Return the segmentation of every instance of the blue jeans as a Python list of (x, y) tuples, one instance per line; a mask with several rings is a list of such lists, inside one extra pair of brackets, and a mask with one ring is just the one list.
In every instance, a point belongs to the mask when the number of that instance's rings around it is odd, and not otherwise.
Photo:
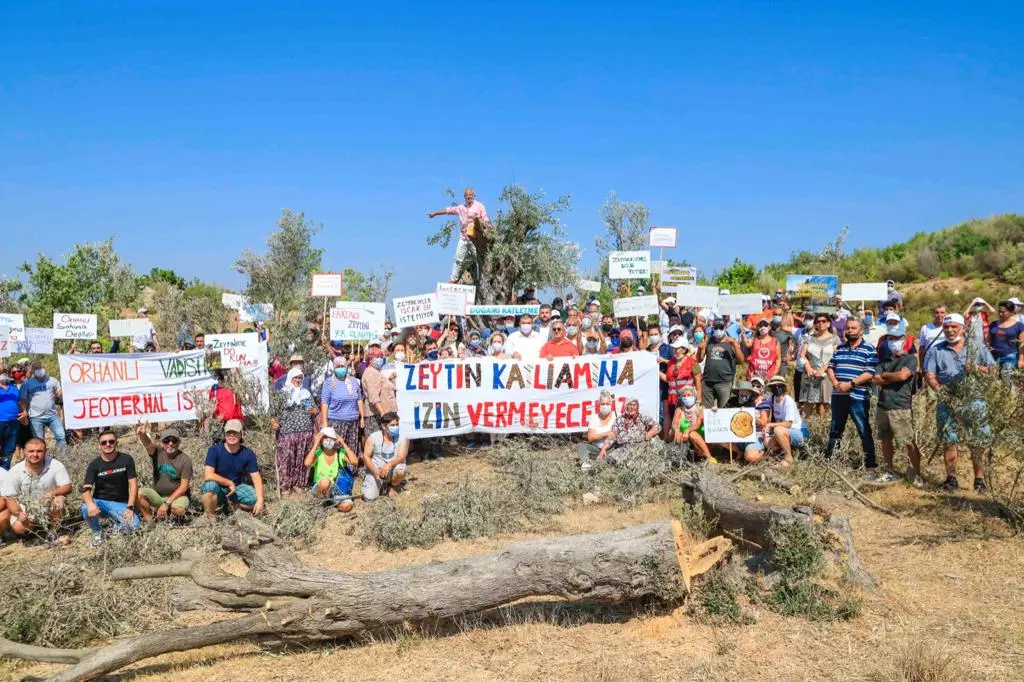
[[(954, 412), (944, 403), (936, 403), (936, 418), (938, 437), (940, 441), (946, 444), (956, 444), (965, 439), (965, 445), (981, 447), (990, 444), (992, 440), (992, 433), (990, 428), (987, 404), (985, 400), (972, 400), (969, 406), (963, 406)], [(962, 427), (967, 431), (966, 438), (962, 438), (958, 427)]]
[(17, 438), (21, 424), (16, 420), (5, 421), (0, 422), (0, 468), (6, 469), (10, 469), (12, 456), (17, 446)]
[(66, 440), (64, 426), (59, 416), (55, 414), (48, 417), (30, 418), (30, 426), (34, 437), (43, 439), (45, 435), (45, 429), (48, 427), (52, 433), (58, 447), (63, 448), (67, 445)]
[(238, 484), (236, 485), (234, 494), (229, 495), (229, 488), (220, 485), (213, 481), (206, 481), (201, 488), (201, 494), (216, 493), (219, 507), (225, 506), (228, 502), (245, 506), (251, 507), (256, 504), (257, 499), (255, 490), (253, 486), (246, 484)]
[(1018, 353), (1010, 353), (996, 358), (998, 365), (1001, 370), (1011, 370), (1016, 369), (1018, 361)]
[(847, 395), (833, 394), (831, 400), (831, 424), (826, 454), (826, 458), (832, 458), (836, 446), (844, 433), (848, 419), (852, 419), (860, 437), (864, 453), (864, 460), (866, 469), (874, 469), (877, 465), (875, 447), (868, 417), (868, 400), (855, 400)]
[[(118, 528), (123, 528), (125, 524), (123, 517), (124, 513), (127, 509), (127, 503), (105, 500), (94, 500), (95, 506), (99, 508), (100, 514), (96, 517), (89, 517), (87, 505), (83, 504), (81, 508), (81, 515), (86, 522), (93, 533), (97, 534), (101, 532), (101, 528), (100, 519), (107, 518), (113, 521)], [(131, 527), (137, 529), (140, 525), (138, 516), (136, 513), (133, 517)]]

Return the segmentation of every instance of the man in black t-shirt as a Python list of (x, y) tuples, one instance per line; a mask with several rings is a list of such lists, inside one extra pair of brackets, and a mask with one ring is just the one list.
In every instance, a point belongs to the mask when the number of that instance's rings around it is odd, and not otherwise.
[(117, 451), (117, 437), (111, 430), (102, 430), (99, 436), (100, 455), (89, 464), (86, 470), (82, 494), (83, 503), (81, 512), (93, 535), (93, 545), (98, 547), (103, 541), (100, 519), (105, 517), (113, 521), (119, 531), (135, 529), (140, 525), (135, 506), (138, 492), (138, 482), (134, 460), (128, 455)]
[(902, 444), (905, 448), (912, 467), (906, 475), (914, 486), (920, 488), (924, 487), (924, 482), (920, 475), (920, 452), (916, 443), (912, 413), (912, 400), (916, 374), (918, 370), (918, 361), (915, 351), (906, 351), (905, 332), (900, 327), (889, 329), (888, 342), (890, 351), (888, 359), (881, 361), (874, 382), (880, 388), (876, 412), (876, 431), (881, 439), (885, 471), (877, 480), (891, 482), (896, 480), (893, 470), (895, 448)]

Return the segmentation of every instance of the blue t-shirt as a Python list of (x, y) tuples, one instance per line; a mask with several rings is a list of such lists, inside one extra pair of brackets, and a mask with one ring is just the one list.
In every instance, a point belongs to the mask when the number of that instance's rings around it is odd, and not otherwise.
[(1013, 326), (1006, 328), (999, 327), (999, 321), (993, 321), (990, 326), (990, 343), (993, 355), (998, 358), (1018, 353), (1018, 339), (1022, 331), (1024, 331), (1024, 324), (1018, 321)]
[(20, 390), (13, 383), (9, 383), (5, 388), (0, 385), (0, 422), (6, 422), (16, 420), (20, 411), (19, 406), (19, 400)]
[(258, 466), (255, 453), (243, 445), (235, 455), (228, 452), (224, 443), (217, 443), (209, 448), (204, 465), (213, 467), (216, 474), (232, 481), (235, 485), (246, 484), (251, 484), (250, 474), (258, 473)]
[[(847, 344), (841, 344), (834, 353), (829, 365), (833, 371), (837, 380), (841, 382), (851, 382), (863, 373), (876, 374), (878, 358), (876, 347), (863, 341), (854, 349)], [(848, 395), (854, 400), (864, 400), (868, 398), (869, 385), (855, 386)], [(843, 395), (835, 391), (832, 395)]]

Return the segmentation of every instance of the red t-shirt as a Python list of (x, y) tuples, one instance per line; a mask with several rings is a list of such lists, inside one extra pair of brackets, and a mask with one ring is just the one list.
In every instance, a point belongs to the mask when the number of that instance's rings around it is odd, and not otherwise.
[(550, 340), (541, 348), (540, 355), (541, 358), (554, 357), (576, 357), (580, 354), (576, 344), (564, 337), (561, 341)]
[(209, 397), (217, 402), (213, 415), (214, 418), (224, 422), (234, 419), (242, 420), (244, 418), (242, 407), (237, 400), (235, 394), (229, 388), (217, 386), (214, 386), (210, 391)]

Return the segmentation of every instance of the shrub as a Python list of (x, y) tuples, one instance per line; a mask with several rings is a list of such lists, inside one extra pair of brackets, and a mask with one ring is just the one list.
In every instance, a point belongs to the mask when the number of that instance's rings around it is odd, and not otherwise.
[(688, 605), (687, 614), (699, 621), (713, 626), (750, 624), (755, 620), (748, 614), (744, 612), (738, 600), (740, 591), (735, 583), (729, 579), (722, 570), (714, 570), (700, 585), (695, 596)]

